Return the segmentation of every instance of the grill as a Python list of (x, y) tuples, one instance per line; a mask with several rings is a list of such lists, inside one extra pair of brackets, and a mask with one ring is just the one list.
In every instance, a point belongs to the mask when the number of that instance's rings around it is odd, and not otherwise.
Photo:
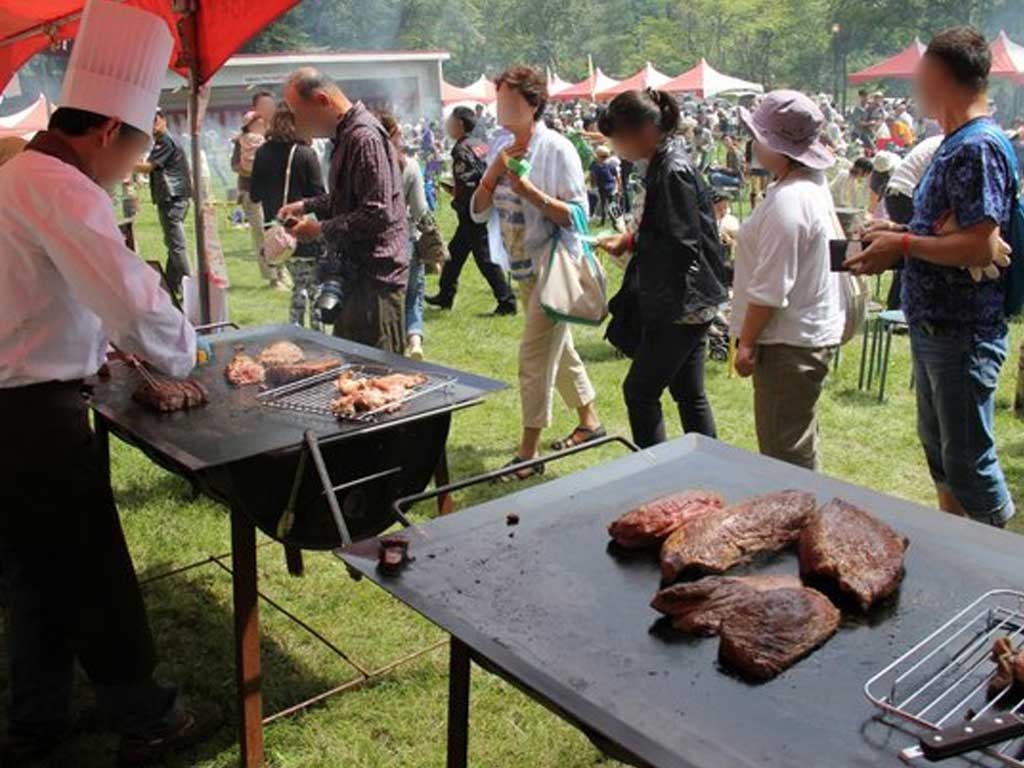
[(395, 402), (358, 414), (336, 416), (330, 405), (339, 395), (335, 382), (339, 375), (347, 371), (357, 377), (376, 378), (404, 372), (382, 366), (348, 364), (325, 373), (260, 393), (257, 397), (262, 404), (271, 407), (302, 412), (332, 419), (339, 419), (360, 423), (372, 423), (383, 415), (399, 411), (409, 403), (436, 392), (444, 391), (450, 395), (457, 380), (453, 376), (426, 375), (426, 381), (421, 385), (408, 389), (406, 396)]
[[(977, 722), (984, 717), (1001, 713), (1021, 713), (1024, 708), (1024, 697), (1018, 687), (1009, 687), (989, 699), (986, 692), (997, 670), (992, 654), (993, 642), (1000, 637), (1007, 637), (1018, 652), (1024, 645), (1024, 592), (997, 589), (977, 599), (869, 680), (865, 687), (865, 695), (879, 708), (919, 726), (934, 730), (944, 729), (956, 724)], [(1024, 739), (1014, 739), (984, 750), (990, 757), (1005, 765), (1023, 768)], [(901, 755), (908, 761), (921, 755), (918, 748), (910, 748)]]
[[(935, 629), (937, 616), (948, 615), (956, 595), (977, 595), (1019, 583), (1022, 538), (695, 436), (688, 436), (428, 522), (403, 533), (414, 561), (395, 577), (377, 569), (378, 541), (366, 540), (340, 551), (345, 563), (451, 634), (448, 767), (465, 767), (470, 660), (508, 680), (582, 730), (603, 749), (635, 765), (657, 768), (804, 768), (811, 766), (874, 768), (899, 763), (895, 755), (917, 739), (906, 734), (903, 719), (886, 717), (862, 694), (865, 679)], [(868, 510), (910, 538), (905, 578), (897, 598), (865, 618), (848, 612), (839, 631), (820, 648), (771, 681), (747, 684), (718, 666), (718, 640), (685, 638), (665, 631), (665, 621), (648, 605), (661, 579), (656, 557), (620, 555), (608, 547), (607, 524), (638, 503), (682, 488), (710, 488), (733, 502), (760, 493), (795, 487), (815, 493), (821, 504), (837, 496)], [(729, 573), (798, 573), (797, 555), (789, 550)]]

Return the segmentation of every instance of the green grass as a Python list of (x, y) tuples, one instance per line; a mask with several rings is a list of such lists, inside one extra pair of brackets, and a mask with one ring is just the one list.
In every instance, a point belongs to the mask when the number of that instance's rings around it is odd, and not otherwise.
[[(439, 766), (444, 764), (447, 682), (446, 653), (437, 650), (367, 688), (338, 696), (300, 716), (279, 721), (265, 730), (269, 764), (284, 767)], [(840, 370), (830, 378), (821, 405), (825, 471), (832, 475), (927, 505), (933, 504), (931, 485), (915, 433), (915, 404), (908, 386), (908, 339), (894, 338), (888, 401), (879, 405), (876, 395), (857, 392), (859, 340), (844, 349)], [(231, 723), (194, 756), (178, 758), (171, 766), (237, 766), (230, 576), (212, 565), (146, 586), (147, 603), (163, 660), (158, 674), (180, 683), (187, 692), (221, 702)], [(377, 666), (444, 638), (441, 633), (366, 582), (352, 582), (339, 562), (325, 553), (307, 553), (305, 578), (288, 577), (279, 546), (260, 549), (261, 588), (304, 617), (364, 665)], [(226, 510), (205, 499), (193, 499), (186, 483), (154, 466), (140, 452), (113, 442), (113, 481), (136, 567), (143, 578), (230, 548)], [(582, 735), (499, 679), (477, 671), (472, 689), (471, 764), (475, 766), (530, 766), (534, 768), (577, 768), (618, 765), (600, 755)], [(454, 313), (427, 312), (426, 352), (431, 360), (515, 383), (519, 319), (482, 317), (494, 304), (476, 269), (468, 265)], [(347, 667), (268, 607), (262, 607), (265, 711), (269, 713), (354, 677)], [(461, 478), (498, 465), (511, 456), (519, 433), (518, 401), (514, 387), (455, 417), (449, 447), (454, 478)], [(286, 321), (288, 296), (263, 288), (254, 259), (245, 255), (248, 233), (221, 225), (222, 237), (230, 259), (232, 316), (242, 324)], [(597, 330), (576, 328), (576, 341), (596, 386), (601, 416), (611, 431), (629, 435), (620, 388), (628, 363), (615, 357)], [(751, 383), (727, 376), (724, 364), (710, 363), (707, 383), (723, 441), (754, 449)], [(1022, 328), (1018, 324), (999, 391), (997, 427), (1003, 464), (1018, 495), (1024, 481), (1024, 427), (1009, 413)], [(53, 758), (52, 766), (108, 766), (116, 742), (110, 735), (88, 728)], [(139, 231), (143, 251), (149, 258), (164, 257), (153, 209), (145, 205)], [(613, 448), (551, 467), (550, 478), (621, 453)], [(483, 485), (456, 498), (463, 507), (506, 491)], [(561, 437), (573, 427), (573, 415), (559, 406), (549, 438)], [(453, 223), (449, 209), (442, 207), (442, 225), (449, 233)], [(672, 434), (679, 434), (678, 421), (666, 400)], [(80, 709), (89, 702), (84, 684), (78, 696)], [(429, 277), (428, 293), (436, 291), (436, 277)], [(1024, 531), (1020, 517), (1013, 526)]]

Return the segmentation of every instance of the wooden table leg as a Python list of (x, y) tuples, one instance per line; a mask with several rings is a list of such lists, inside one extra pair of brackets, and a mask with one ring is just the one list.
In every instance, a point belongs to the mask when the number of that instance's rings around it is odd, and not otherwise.
[(471, 662), (470, 648), (453, 636), (450, 643), (448, 734), (447, 768), (467, 768), (468, 756), (469, 698), (470, 694)]
[(240, 720), (239, 742), (242, 768), (262, 768), (264, 761), (261, 690), (259, 613), (258, 606), (256, 560), (256, 539), (254, 523), (243, 513), (232, 509), (231, 522), (233, 589), (236, 654), (236, 678), (238, 707)]
[[(450, 483), (450, 476), (446, 448), (442, 453), (434, 474), (435, 487), (441, 487)], [(444, 515), (449, 514), (454, 511), (454, 504), (450, 493), (445, 493), (438, 496), (437, 501), (439, 514)]]

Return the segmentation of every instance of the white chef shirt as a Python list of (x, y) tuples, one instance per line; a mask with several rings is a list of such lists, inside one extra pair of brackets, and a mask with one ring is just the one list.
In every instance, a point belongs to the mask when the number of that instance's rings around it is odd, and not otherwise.
[(774, 316), (758, 339), (759, 344), (783, 344), (801, 347), (819, 347), (839, 345), (846, 319), (841, 308), (838, 278), (830, 269), (829, 239), (840, 239), (829, 190), (823, 172), (802, 168), (792, 172), (783, 180), (770, 185), (763, 199), (740, 229), (737, 240), (731, 334), (739, 338), (748, 305), (752, 303), (775, 308)]
[(117, 225), (110, 195), (77, 168), (41, 151), (25, 150), (0, 168), (0, 389), (52, 381), (69, 381), (95, 374), (104, 361), (110, 340), (125, 352), (136, 354), (173, 377), (185, 377), (196, 364), (195, 332), (161, 287), (159, 275), (126, 246)]

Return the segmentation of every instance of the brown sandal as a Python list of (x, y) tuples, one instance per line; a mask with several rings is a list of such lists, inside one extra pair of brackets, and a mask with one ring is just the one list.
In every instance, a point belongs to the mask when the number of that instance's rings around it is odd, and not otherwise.
[(556, 451), (561, 451), (603, 438), (607, 435), (607, 431), (602, 425), (594, 429), (578, 426), (570, 435), (551, 444), (551, 448)]

